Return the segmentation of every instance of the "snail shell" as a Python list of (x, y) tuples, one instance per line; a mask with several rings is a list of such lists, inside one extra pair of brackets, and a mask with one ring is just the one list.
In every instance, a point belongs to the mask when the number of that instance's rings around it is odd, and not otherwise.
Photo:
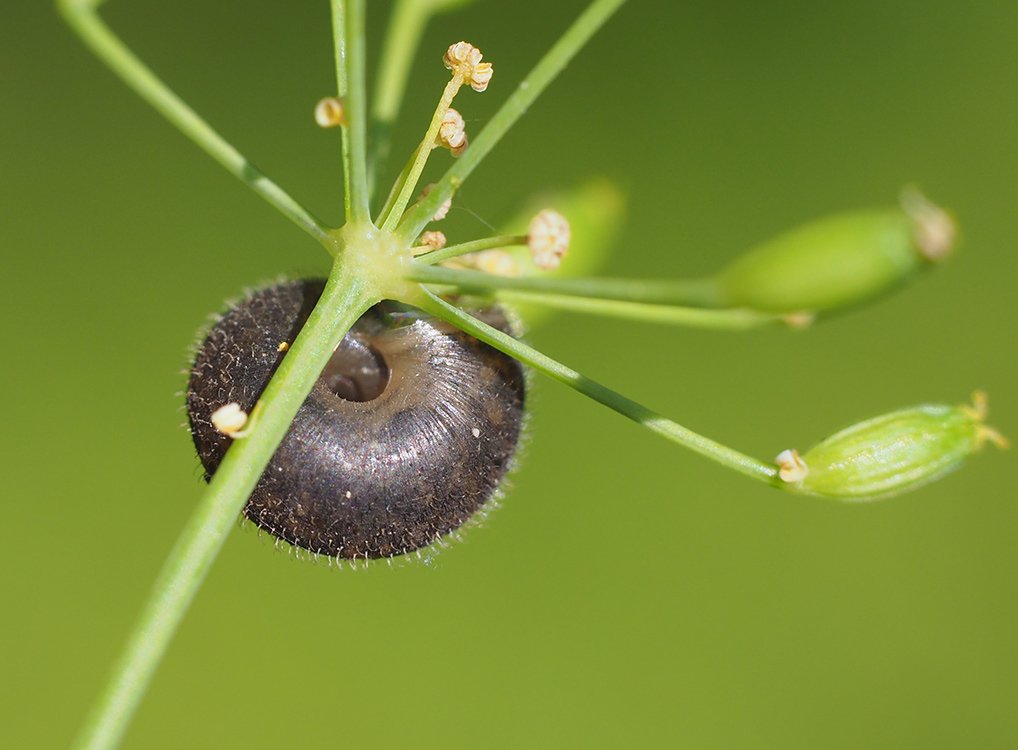
[[(520, 363), (454, 328), (405, 306), (382, 302), (364, 314), (340, 344), (303, 405), (244, 508), (243, 515), (281, 540), (323, 555), (346, 559), (391, 557), (419, 549), (461, 526), (491, 498), (513, 461), (523, 418), (525, 376)], [(209, 332), (195, 359), (187, 391), (187, 406), (194, 442), (208, 478), (216, 471), (231, 441), (216, 431), (209, 418), (216, 408), (235, 401), (249, 413), (286, 351), (279, 344), (292, 341), (323, 291), (323, 280), (289, 281), (257, 290), (224, 314)], [(507, 333), (510, 323), (499, 308), (488, 308), (474, 314)]]

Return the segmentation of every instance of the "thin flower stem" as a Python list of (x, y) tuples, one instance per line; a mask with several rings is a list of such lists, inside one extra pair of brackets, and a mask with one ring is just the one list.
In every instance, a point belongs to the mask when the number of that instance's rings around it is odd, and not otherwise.
[(494, 146), (564, 68), (578, 51), (622, 4), (626, 0), (594, 0), (530, 72), (463, 154), (445, 174), (425, 199), (419, 202), (406, 213), (399, 224), (399, 234), (408, 243), (418, 236), (442, 203), (449, 199)]
[(327, 247), (331, 247), (331, 240), (323, 223), (260, 171), (220, 135), (202, 118), (162, 82), (144, 63), (139, 60), (109, 28), (98, 14), (97, 8), (103, 0), (60, 0), (59, 7), (66, 21), (96, 55), (131, 88), (190, 139), (230, 172), (248, 185), (283, 214)]
[(391, 131), (399, 111), (412, 63), (418, 49), (420, 40), (431, 17), (453, 3), (440, 0), (397, 0), (391, 14), (379, 61), (379, 70), (372, 99), (372, 107), (369, 131), (371, 138), (369, 145), (369, 194), (373, 195), (380, 174), (387, 162), (391, 146)]
[(695, 307), (718, 307), (718, 298), (711, 280), (676, 280), (536, 277), (506, 277), (475, 271), (429, 266), (416, 261), (408, 266), (406, 278), (419, 282), (452, 286), (464, 291), (486, 294), (499, 290), (507, 290), (557, 295), (619, 300), (638, 303)]
[(77, 750), (107, 750), (118, 745), (174, 634), (261, 475), (335, 347), (359, 316), (374, 302), (358, 278), (339, 259), (333, 269), (319, 301), (260, 398), (251, 433), (233, 443), (170, 554), (135, 625), (105, 689), (82, 728), (74, 746)]
[(331, 0), (333, 33), (338, 94), (343, 101), (346, 124), (342, 127), (346, 218), (348, 222), (362, 225), (370, 222), (367, 164), (367, 114), (365, 44), (365, 0)]
[[(331, 17), (334, 55), (338, 96), (342, 99), (348, 92), (349, 86), (346, 62), (345, 13), (345, 0), (331, 0)], [(351, 159), (351, 147), (349, 127), (349, 116), (344, 102), (344, 115), (341, 125), (341, 153), (344, 190), (344, 219), (349, 222), (352, 214)]]
[(782, 486), (777, 477), (777, 468), (718, 443), (665, 418), (632, 400), (588, 378), (506, 334), (484, 323), (426, 290), (414, 303), (435, 316), (445, 320), (471, 335), (640, 424), (663, 437), (744, 475), (773, 486)]
[(416, 257), (415, 260), (426, 265), (431, 265), (443, 262), (463, 255), (490, 249), (503, 248), (513, 246), (525, 245), (527, 241), (527, 235), (502, 235), (449, 246), (422, 254)]
[(400, 191), (405, 183), (416, 161), (419, 151), (419, 146), (413, 153), (402, 169), (396, 180), (393, 184), (375, 220), (376, 226), (381, 226), (390, 214)]
[(396, 198), (391, 208), (385, 216), (382, 228), (390, 232), (400, 220), (412, 196), (435, 143), (445, 115), (463, 83), (462, 73), (455, 72), (445, 87), (423, 140), (416, 150), (410, 169), (405, 175)]
[(715, 330), (742, 331), (785, 323), (784, 316), (758, 312), (746, 309), (707, 309), (666, 305), (649, 304), (605, 299), (526, 292), (500, 291), (495, 294), (495, 299), (511, 304), (535, 304), (561, 310), (597, 315), (632, 321), (656, 323)]

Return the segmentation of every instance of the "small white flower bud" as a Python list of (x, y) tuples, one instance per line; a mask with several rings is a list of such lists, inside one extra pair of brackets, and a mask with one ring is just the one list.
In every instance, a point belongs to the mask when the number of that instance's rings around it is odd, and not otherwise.
[(244, 427), (248, 420), (248, 415), (237, 402), (232, 402), (220, 407), (212, 412), (210, 419), (215, 429), (222, 434), (229, 436), (238, 436), (238, 434)]
[(465, 133), (464, 133), (462, 141), (460, 145), (456, 147), (450, 149), (451, 155), (456, 158), (460, 157), (466, 150), (469, 144), (469, 140)]
[(447, 243), (447, 239), (443, 232), (439, 231), (425, 231), (420, 238), (420, 244), (434, 250), (443, 248)]
[(489, 62), (484, 63), (480, 63), (475, 66), (469, 82), (474, 91), (481, 92), (485, 91), (490, 81), (493, 74), (493, 65)]
[(325, 97), (318, 102), (315, 108), (314, 116), (317, 124), (323, 128), (331, 128), (345, 124), (345, 110), (342, 100), (336, 97)]
[(546, 209), (538, 213), (531, 221), (528, 232), (528, 243), (534, 263), (540, 268), (546, 270), (553, 270), (559, 266), (561, 260), (568, 250), (570, 239), (570, 227), (568, 221), (560, 214), (554, 210)]
[(462, 77), (463, 82), (470, 85), (475, 91), (482, 92), (486, 89), (493, 74), (492, 64), (481, 62), (483, 56), (479, 49), (466, 42), (462, 41), (450, 46), (443, 57), (443, 61), (446, 67)]
[(447, 148), (456, 156), (462, 153), (467, 144), (464, 119), (456, 109), (449, 108), (444, 115), (436, 140), (435, 146)]
[(782, 481), (789, 483), (797, 483), (803, 481), (808, 474), (808, 467), (795, 449), (785, 450), (778, 454), (775, 461), (779, 468), (779, 476)]

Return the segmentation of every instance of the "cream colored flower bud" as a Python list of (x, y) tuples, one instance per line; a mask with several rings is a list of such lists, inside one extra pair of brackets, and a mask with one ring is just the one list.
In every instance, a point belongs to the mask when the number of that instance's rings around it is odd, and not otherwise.
[(432, 250), (442, 249), (447, 243), (447, 239), (443, 232), (439, 231), (425, 231), (420, 238), (420, 244)]
[(450, 149), (451, 155), (456, 158), (460, 157), (466, 150), (469, 144), (469, 139), (464, 132), (462, 143), (458, 146)]
[(479, 49), (466, 42), (462, 41), (450, 46), (445, 53), (443, 61), (446, 67), (462, 78), (463, 82), (470, 85), (475, 91), (482, 92), (486, 89), (493, 73), (492, 64), (481, 62), (483, 56)]
[(570, 239), (570, 227), (566, 218), (554, 210), (546, 209), (538, 213), (530, 223), (528, 233), (528, 243), (534, 263), (543, 270), (553, 270), (558, 267), (562, 259), (568, 250)]
[[(432, 221), (440, 221), (445, 218), (451, 208), (452, 198), (450, 197), (439, 206), (432, 218)], [(420, 198), (423, 200), (436, 187), (436, 183), (430, 183), (423, 188)]]
[(444, 115), (436, 140), (435, 146), (447, 148), (456, 156), (465, 149), (467, 141), (464, 119), (456, 109), (449, 108)]
[(778, 454), (775, 461), (779, 468), (779, 476), (782, 481), (789, 483), (797, 483), (803, 481), (808, 474), (808, 468), (796, 449), (785, 450)]
[(213, 411), (210, 417), (212, 424), (217, 431), (224, 435), (237, 437), (247, 423), (248, 419), (248, 414), (235, 402), (231, 402)]
[(325, 97), (318, 102), (315, 108), (314, 116), (317, 124), (323, 128), (330, 128), (346, 124), (345, 115), (345, 109), (342, 100), (336, 97)]
[(483, 62), (476, 65), (469, 80), (470, 85), (475, 91), (480, 92), (485, 91), (493, 75), (493, 65), (489, 62)]
[(478, 49), (468, 42), (461, 41), (449, 46), (443, 58), (444, 66), (451, 70), (456, 70), (458, 66), (480, 62), (482, 55)]

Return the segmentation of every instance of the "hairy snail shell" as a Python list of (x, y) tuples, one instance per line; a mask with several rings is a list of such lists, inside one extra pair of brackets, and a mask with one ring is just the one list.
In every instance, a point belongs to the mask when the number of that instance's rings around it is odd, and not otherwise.
[[(382, 302), (364, 314), (341, 343), (303, 405), (244, 508), (245, 517), (287, 543), (324, 555), (345, 559), (391, 557), (422, 548), (462, 525), (492, 497), (514, 458), (523, 419), (525, 377), (520, 363), (454, 328), (405, 306)], [(187, 390), (187, 406), (193, 438), (208, 479), (215, 472), (231, 441), (214, 428), (209, 417), (216, 408), (233, 401), (250, 412), (286, 350), (280, 343), (292, 341), (323, 291), (323, 280), (290, 281), (259, 289), (225, 313), (210, 331), (195, 358)], [(495, 327), (510, 333), (509, 321), (498, 307), (474, 312)]]

